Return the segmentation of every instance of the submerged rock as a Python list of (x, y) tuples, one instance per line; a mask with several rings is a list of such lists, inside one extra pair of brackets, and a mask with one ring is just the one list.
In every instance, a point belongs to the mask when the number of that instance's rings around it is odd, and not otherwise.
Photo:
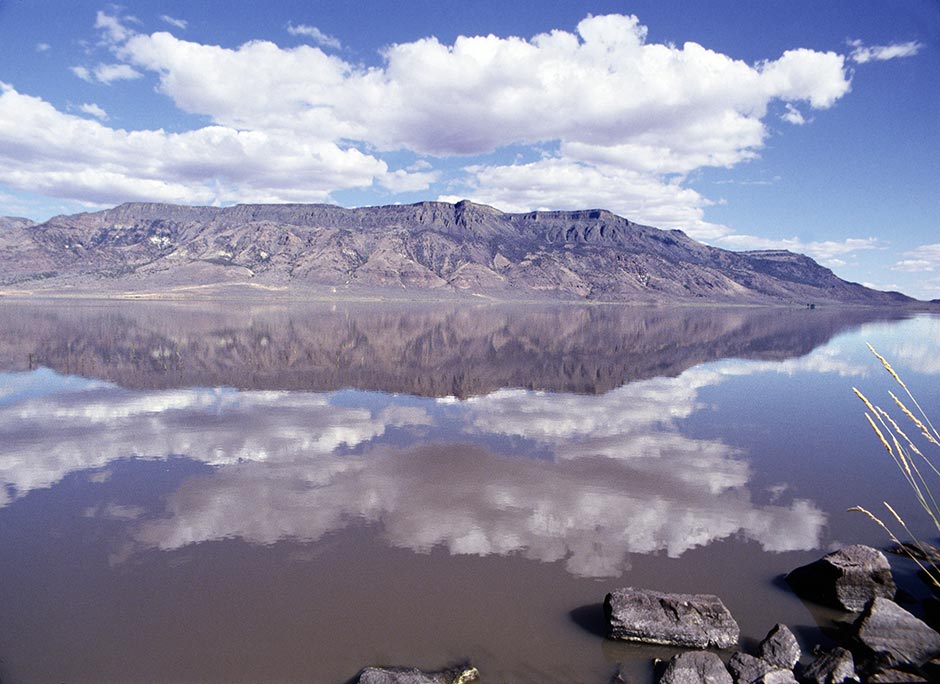
[(358, 679), (358, 684), (465, 684), (478, 683), (480, 679), (479, 673), (475, 667), (467, 666), (434, 672), (425, 672), (415, 668), (390, 668), (368, 667), (361, 672)]
[(894, 598), (896, 588), (887, 559), (879, 550), (863, 545), (851, 545), (833, 552), (814, 562), (791, 571), (785, 578), (798, 595), (813, 601), (852, 612), (861, 612), (874, 597)]
[(659, 684), (733, 684), (731, 676), (722, 661), (716, 654), (704, 651), (692, 651), (682, 653), (673, 657), (660, 678)]
[(803, 654), (793, 632), (785, 625), (778, 623), (768, 634), (758, 647), (758, 656), (769, 663), (783, 669), (792, 670)]
[(850, 651), (841, 647), (837, 647), (820, 655), (805, 669), (802, 676), (805, 681), (811, 684), (842, 684), (859, 681), (855, 668), (854, 659)]
[(728, 610), (717, 596), (707, 595), (670, 594), (635, 588), (622, 588), (608, 594), (604, 606), (611, 638), (658, 644), (698, 648), (729, 648), (737, 644), (740, 633), (738, 625)]
[(889, 599), (878, 597), (871, 602), (855, 625), (855, 636), (862, 649), (869, 654), (877, 666), (888, 668), (917, 668), (940, 655), (940, 634), (925, 623)]

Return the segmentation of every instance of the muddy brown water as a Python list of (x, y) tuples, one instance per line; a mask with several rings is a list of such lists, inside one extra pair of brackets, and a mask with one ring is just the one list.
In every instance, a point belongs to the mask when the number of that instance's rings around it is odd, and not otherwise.
[[(310, 304), (277, 307), (124, 303), (3, 303), (0, 309), (0, 679), (5, 684), (37, 682), (346, 682), (367, 664), (439, 667), (470, 659), (488, 682), (606, 682), (619, 667), (638, 681), (651, 681), (650, 660), (674, 651), (607, 641), (599, 606), (608, 590), (621, 586), (719, 594), (741, 624), (743, 645), (754, 645), (777, 621), (791, 625), (805, 646), (827, 641), (833, 614), (800, 601), (779, 581), (783, 573), (843, 543), (886, 544), (879, 531), (847, 507), (890, 500), (912, 521), (920, 520), (898, 474), (870, 434), (852, 385), (884, 405), (891, 382), (864, 347), (869, 341), (891, 360), (926, 408), (940, 406), (940, 317), (860, 309), (841, 310), (352, 304)], [(917, 592), (910, 567), (892, 558), (900, 579)]]

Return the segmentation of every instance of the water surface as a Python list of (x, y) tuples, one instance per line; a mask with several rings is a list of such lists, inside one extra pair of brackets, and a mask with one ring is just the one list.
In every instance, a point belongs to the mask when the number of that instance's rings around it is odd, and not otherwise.
[(842, 543), (885, 544), (877, 528), (845, 508), (890, 500), (917, 521), (896, 473), (873, 439), (850, 387), (857, 385), (882, 404), (890, 381), (864, 347), (868, 340), (893, 360), (926, 407), (940, 406), (940, 318), (866, 310), (672, 309), (623, 307), (326, 305), (267, 308), (150, 304), (17, 305), (0, 305), (0, 677), (3, 682), (345, 682), (367, 664), (441, 666), (470, 658), (489, 682), (606, 682), (620, 664), (643, 680), (651, 656), (670, 652), (606, 641), (598, 632), (598, 603), (618, 585), (721, 595), (740, 623), (746, 641), (760, 638), (779, 620), (792, 626), (806, 645), (822, 640), (829, 615), (793, 597), (778, 581), (781, 574)]

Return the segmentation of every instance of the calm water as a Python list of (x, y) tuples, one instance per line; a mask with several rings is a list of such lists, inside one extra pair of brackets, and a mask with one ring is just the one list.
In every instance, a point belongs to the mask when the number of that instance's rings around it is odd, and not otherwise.
[[(885, 544), (877, 528), (847, 507), (893, 501), (911, 521), (919, 520), (896, 472), (870, 433), (852, 385), (885, 405), (890, 381), (864, 347), (869, 341), (893, 361), (925, 407), (940, 407), (940, 318), (869, 311), (466, 306), (317, 305), (275, 308), (125, 304), (16, 305), (0, 306), (0, 676), (4, 684), (43, 682), (346, 682), (369, 663), (437, 668), (469, 658), (490, 682), (607, 682), (620, 665), (643, 682), (650, 658), (670, 652), (610, 642), (599, 635), (599, 603), (611, 588), (629, 586), (720, 594), (741, 625), (745, 644), (785, 621), (807, 645), (823, 640), (832, 616), (795, 598), (778, 581), (783, 573), (842, 543)], [(902, 580), (911, 569), (893, 558)]]

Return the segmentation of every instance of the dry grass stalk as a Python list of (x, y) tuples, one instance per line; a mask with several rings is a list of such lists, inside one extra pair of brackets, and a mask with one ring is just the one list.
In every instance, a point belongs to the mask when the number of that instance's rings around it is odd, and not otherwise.
[[(912, 490), (918, 503), (940, 533), (940, 507), (927, 480), (912, 455), (917, 457), (930, 469), (926, 472), (940, 478), (940, 470), (901, 428), (888, 412), (870, 401), (856, 388), (852, 389), (869, 411), (865, 416), (882, 445), (892, 458)], [(901, 549), (907, 555), (915, 561), (934, 585), (940, 591), (940, 569), (932, 556), (925, 551), (929, 546), (919, 541), (902, 518), (889, 503), (882, 503), (897, 523), (914, 542), (910, 545), (901, 542), (897, 536), (883, 521), (868, 510), (861, 507), (854, 507), (849, 510), (863, 513), (880, 526)], [(907, 395), (919, 413), (920, 418), (904, 404), (893, 392), (888, 391), (893, 401), (930, 444), (940, 447), (940, 437), (933, 425), (902, 379), (888, 361), (869, 344), (868, 348)], [(914, 553), (911, 547), (918, 549), (921, 553)]]
[[(861, 512), (881, 527), (902, 552), (914, 561), (936, 587), (940, 590), (940, 569), (932, 562), (923, 563), (921, 557), (930, 557), (924, 547), (930, 545), (923, 545), (919, 542), (914, 542), (915, 551), (910, 548), (910, 544), (902, 542), (884, 522), (870, 511), (860, 506), (855, 506), (848, 509), (849, 512)], [(884, 501), (883, 504), (897, 517), (896, 512)]]

